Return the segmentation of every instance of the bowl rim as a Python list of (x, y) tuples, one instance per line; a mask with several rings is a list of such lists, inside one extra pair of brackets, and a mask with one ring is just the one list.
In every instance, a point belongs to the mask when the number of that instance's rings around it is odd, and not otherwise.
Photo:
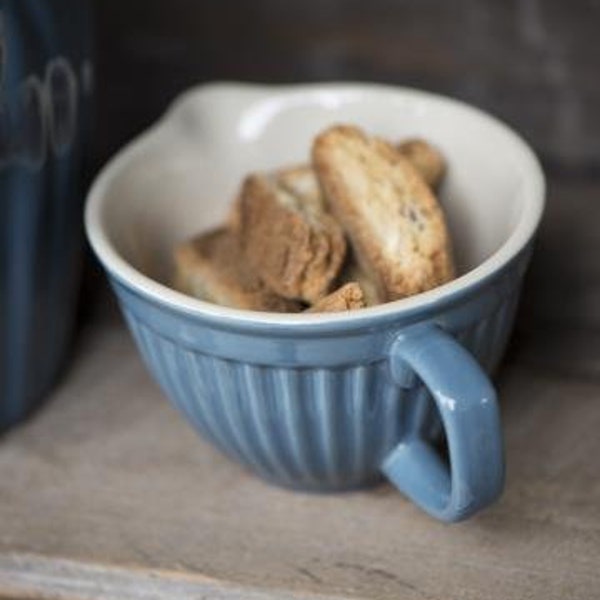
[[(412, 88), (376, 83), (342, 82), (292, 84), (257, 84), (224, 81), (197, 85), (179, 95), (160, 119), (118, 151), (102, 168), (92, 183), (86, 199), (84, 218), (86, 234), (94, 252), (110, 275), (132, 290), (174, 310), (192, 316), (240, 325), (261, 325), (290, 328), (321, 328), (329, 325), (354, 327), (375, 320), (408, 316), (416, 311), (426, 311), (455, 300), (459, 296), (474, 290), (513, 261), (529, 243), (538, 228), (545, 206), (545, 178), (538, 158), (524, 139), (501, 120), (467, 103), (446, 96)], [(200, 300), (177, 291), (143, 274), (126, 261), (113, 246), (102, 224), (102, 215), (107, 189), (115, 177), (146, 148), (147, 144), (175, 119), (189, 102), (200, 96), (215, 92), (224, 93), (247, 94), (249, 101), (274, 96), (293, 94), (388, 94), (434, 105), (450, 106), (480, 120), (503, 134), (529, 174), (525, 182), (525, 205), (517, 224), (507, 240), (490, 256), (476, 267), (453, 280), (429, 291), (406, 298), (354, 311), (335, 313), (273, 313), (231, 308)]]

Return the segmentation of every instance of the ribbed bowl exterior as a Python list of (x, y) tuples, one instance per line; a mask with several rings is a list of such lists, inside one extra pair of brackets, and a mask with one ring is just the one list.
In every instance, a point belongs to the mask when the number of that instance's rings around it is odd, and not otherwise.
[(487, 372), (492, 372), (502, 357), (514, 319), (521, 279), (528, 259), (527, 251), (501, 272), (468, 293), (420, 311), (374, 320), (351, 329), (340, 326), (327, 331), (269, 330), (269, 326), (256, 324), (253, 328), (236, 328), (164, 307), (113, 279), (124, 315), (149, 370), (176, 407), (205, 439), (234, 459), (269, 480), (287, 486), (306, 489), (347, 489), (367, 485), (379, 478), (379, 465), (404, 435), (422, 435), (434, 440), (442, 432), (439, 417), (429, 393), (413, 373), (407, 371), (399, 384), (391, 379), (387, 351), (391, 342), (402, 329), (421, 322), (433, 322), (450, 332), (475, 355)]

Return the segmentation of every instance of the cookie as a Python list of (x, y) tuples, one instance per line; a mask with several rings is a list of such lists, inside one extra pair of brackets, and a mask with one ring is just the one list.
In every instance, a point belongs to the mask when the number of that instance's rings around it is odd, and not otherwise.
[(204, 300), (229, 307), (260, 311), (287, 312), (299, 312), (302, 308), (301, 304), (281, 297), (266, 286), (247, 264), (243, 255), (239, 238), (234, 232), (224, 228), (219, 228), (197, 237), (177, 247), (174, 254), (175, 264), (175, 289)]
[(386, 302), (429, 290), (452, 279), (454, 272), (450, 240), (444, 214), (430, 188), (409, 161), (389, 143), (374, 137), (369, 137), (358, 128), (350, 126), (335, 126), (320, 134), (313, 143), (313, 163), (331, 213), (336, 217), (348, 236), (361, 270), (371, 274), (381, 296)]

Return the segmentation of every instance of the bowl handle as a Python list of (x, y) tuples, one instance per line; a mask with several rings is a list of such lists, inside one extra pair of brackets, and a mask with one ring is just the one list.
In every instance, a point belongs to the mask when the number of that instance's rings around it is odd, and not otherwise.
[(501, 493), (504, 482), (504, 466), (502, 437), (496, 393), (489, 379), (472, 355), (450, 335), (435, 325), (421, 324), (409, 328), (398, 334), (391, 346), (389, 356), (391, 371), (395, 381), (400, 385), (406, 380), (407, 367), (415, 372), (431, 392), (439, 411), (446, 435), (449, 458), (449, 466), (429, 443), (415, 434), (407, 434), (384, 460), (381, 469), (393, 485), (429, 514), (443, 521), (452, 522), (464, 519), (493, 502)]

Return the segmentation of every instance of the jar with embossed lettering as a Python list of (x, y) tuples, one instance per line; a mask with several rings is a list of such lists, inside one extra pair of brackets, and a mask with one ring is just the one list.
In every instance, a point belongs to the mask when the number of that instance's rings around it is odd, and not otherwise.
[(82, 167), (93, 76), (90, 48), (90, 9), (88, 0), (0, 0), (0, 431), (22, 420), (40, 401), (58, 378), (69, 348), (78, 298), (82, 249)]

